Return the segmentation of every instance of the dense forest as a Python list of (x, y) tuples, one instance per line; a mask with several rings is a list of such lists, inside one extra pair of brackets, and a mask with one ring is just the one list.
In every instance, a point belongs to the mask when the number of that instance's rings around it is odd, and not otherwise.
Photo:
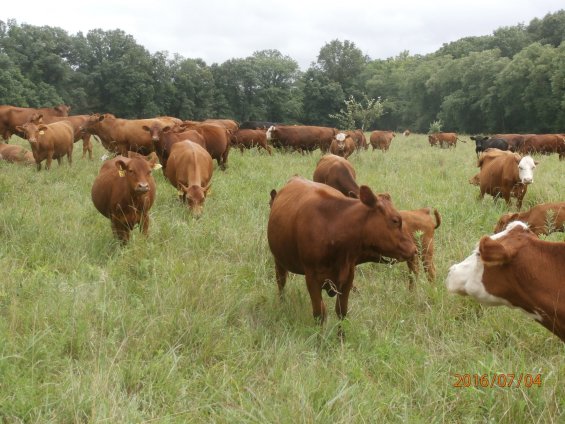
[(406, 50), (392, 58), (371, 60), (351, 41), (333, 40), (321, 47), (316, 61), (303, 73), (295, 60), (275, 50), (258, 51), (248, 58), (234, 58), (220, 64), (207, 64), (201, 59), (186, 58), (163, 51), (152, 54), (122, 30), (103, 31), (99, 29), (73, 35), (60, 28), (19, 24), (15, 20), (0, 21), (0, 104), (40, 107), (64, 103), (72, 106), (72, 113), (110, 112), (125, 119), (164, 115), (196, 120), (212, 117), (336, 126), (335, 118), (329, 117), (343, 108), (345, 99), (380, 98), (385, 112), (371, 127), (426, 132), (432, 120), (442, 120), (445, 129), (463, 132), (564, 132), (565, 125), (565, 9), (525, 24), (499, 28), (490, 35), (464, 38), (444, 45), (436, 52), (425, 55), (412, 55)]

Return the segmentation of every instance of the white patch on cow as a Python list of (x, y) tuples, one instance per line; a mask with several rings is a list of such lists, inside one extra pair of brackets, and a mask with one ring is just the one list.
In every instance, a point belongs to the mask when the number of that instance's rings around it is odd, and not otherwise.
[(345, 140), (346, 136), (346, 134), (344, 133), (338, 133), (336, 136), (336, 140), (341, 141), (339, 142), (343, 142)]
[(534, 182), (533, 176), (533, 172), (536, 166), (532, 157), (528, 155), (522, 158), (518, 164), (520, 181), (524, 184), (530, 184)]
[(266, 138), (267, 140), (271, 140), (272, 138), (272, 132), (275, 128), (274, 126), (270, 126), (266, 132)]
[[(478, 243), (474, 249), (471, 255), (461, 262), (450, 267), (448, 275), (446, 279), (446, 285), (449, 292), (462, 295), (468, 295), (474, 298), (481, 303), (493, 306), (502, 305), (513, 307), (507, 300), (488, 293), (482, 281), (484, 266), (480, 258)], [(528, 229), (528, 225), (520, 221), (514, 221), (508, 225), (506, 229), (490, 237), (494, 240), (499, 239), (507, 235), (509, 231), (518, 226)]]
[(106, 161), (110, 156), (110, 155), (106, 153), (107, 154), (102, 155), (100, 159), (102, 161)]

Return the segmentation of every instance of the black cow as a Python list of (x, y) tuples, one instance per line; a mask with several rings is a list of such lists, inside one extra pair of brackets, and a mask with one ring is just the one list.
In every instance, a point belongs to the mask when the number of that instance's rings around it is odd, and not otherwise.
[(241, 124), (240, 123), (239, 129), (252, 129), (254, 130), (259, 129), (263, 129), (267, 130), (268, 128), (272, 126), (277, 125), (277, 123), (266, 121), (246, 121)]
[(475, 141), (476, 147), (476, 153), (478, 158), (480, 153), (490, 148), (494, 148), (505, 151), (510, 149), (506, 140), (499, 138), (494, 138), (486, 136), (471, 136), (470, 138)]

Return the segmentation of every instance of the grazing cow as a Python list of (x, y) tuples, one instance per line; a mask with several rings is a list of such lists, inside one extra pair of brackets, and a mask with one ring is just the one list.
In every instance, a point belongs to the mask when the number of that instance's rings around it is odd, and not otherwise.
[(71, 107), (66, 105), (60, 105), (50, 108), (32, 108), (9, 106), (9, 105), (0, 107), (0, 128), (2, 137), (7, 141), (13, 133), (23, 137), (23, 133), (16, 128), (28, 122), (34, 114), (40, 114), (44, 117), (42, 123), (47, 124), (54, 122), (51, 118), (68, 116)]
[(466, 143), (466, 141), (458, 138), (456, 133), (437, 132), (429, 135), (428, 138), (430, 145), (434, 146), (437, 145), (442, 148), (456, 147), (457, 141), (460, 141)]
[(530, 156), (521, 157), (519, 154), (495, 149), (489, 149), (481, 154), (479, 158), (478, 165), (480, 167), (479, 178), (480, 193), (479, 198), (482, 199), (486, 193), (494, 197), (501, 195), (510, 206), (510, 196), (517, 197), (517, 208), (520, 209), (529, 184), (533, 183), (533, 172), (537, 164)]
[(354, 140), (356, 145), (356, 149), (359, 150), (363, 149), (366, 150), (368, 149), (368, 145), (367, 140), (364, 133), (361, 129), (345, 131), (344, 132), (348, 135)]
[(27, 165), (31, 165), (35, 164), (35, 160), (32, 152), (27, 150), (20, 146), (0, 143), (0, 159), (10, 163), (13, 163)]
[(565, 342), (565, 303), (563, 299), (563, 289), (565, 285), (565, 242), (550, 242), (541, 240), (532, 232), (528, 230), (527, 224), (520, 221), (514, 221), (503, 231), (492, 236), (483, 236), (469, 257), (450, 268), (446, 281), (446, 285), (449, 292), (461, 295), (469, 295), (479, 302), (491, 306), (503, 305), (521, 310), (560, 338)]
[(173, 125), (178, 122), (178, 118), (160, 117), (148, 119), (126, 119), (116, 118), (113, 114), (106, 114), (96, 114), (90, 115), (83, 128), (84, 131), (98, 136), (103, 146), (111, 153), (117, 153), (123, 156), (127, 156), (127, 151), (132, 151), (147, 154), (154, 151), (152, 135), (142, 128), (145, 126), (151, 126), (154, 122), (158, 122), (164, 125)]
[(246, 121), (241, 124), (240, 123), (239, 129), (252, 129), (254, 130), (259, 129), (266, 130), (272, 126), (278, 125), (277, 123), (269, 121)]
[(475, 151), (478, 158), (480, 153), (490, 148), (494, 148), (505, 151), (509, 150), (507, 141), (503, 139), (499, 138), (494, 138), (486, 136), (482, 136), (476, 135), (478, 136), (471, 136), (470, 139), (475, 141), (476, 147)]
[(51, 166), (52, 159), (57, 159), (59, 165), (61, 165), (63, 156), (67, 156), (69, 165), (72, 165), (72, 156), (74, 136), (74, 132), (71, 124), (66, 121), (62, 121), (45, 125), (41, 124), (37, 125), (32, 122), (28, 122), (21, 126), (17, 126), (17, 130), (29, 141), (38, 171), (41, 170), (41, 162), (46, 159), (47, 160), (45, 168), (49, 170)]
[(215, 124), (205, 123), (197, 123), (189, 121), (184, 121), (181, 126), (181, 128), (194, 130), (201, 135), (205, 143), (204, 147), (217, 162), (220, 169), (225, 170), (227, 166), (227, 162), (231, 144), (231, 133), (226, 128)]
[(225, 128), (231, 132), (232, 135), (234, 133), (240, 128), (238, 123), (236, 121), (228, 119), (206, 119), (202, 122), (205, 123), (214, 124), (219, 125)]
[(278, 125), (269, 127), (267, 131), (267, 140), (270, 140), (273, 146), (302, 152), (307, 151), (312, 151), (320, 148), (323, 153), (328, 151), (332, 140), (337, 131), (335, 128), (315, 126), (287, 126)]
[(349, 136), (342, 132), (340, 132), (334, 136), (331, 142), (330, 147), (330, 153), (340, 156), (344, 157), (346, 160), (356, 149), (356, 144), (352, 137)]
[(402, 219), (394, 207), (388, 195), (375, 195), (368, 186), (360, 186), (359, 199), (348, 198), (332, 187), (295, 176), (278, 192), (271, 190), (271, 205), (267, 233), (269, 246), (274, 258), (277, 284), (281, 295), (289, 272), (304, 275), (310, 296), (314, 318), (323, 323), (326, 319), (326, 310), (322, 297), (322, 290), (326, 290), (331, 297), (337, 295), (335, 310), (339, 318), (345, 318), (348, 310), (348, 297), (353, 284), (355, 265), (377, 260), (384, 256), (400, 259), (411, 258), (417, 250), (415, 244), (402, 230)]
[(547, 235), (553, 232), (565, 232), (565, 202), (557, 202), (555, 203), (547, 203), (539, 204), (524, 212), (514, 213), (508, 213), (501, 216), (495, 227), (494, 232), (497, 233), (504, 230), (510, 222), (517, 221), (521, 221), (527, 223), (531, 231), (537, 235), (543, 234)]
[(357, 198), (359, 197), (359, 187), (356, 181), (356, 174), (354, 169), (350, 162), (344, 158), (340, 156), (332, 154), (326, 154), (319, 160), (313, 175), (313, 181), (326, 184), (336, 189), (348, 197)]
[(119, 156), (105, 162), (102, 166), (92, 186), (91, 195), (94, 205), (99, 212), (111, 221), (111, 225), (114, 236), (123, 244), (128, 242), (131, 230), (140, 223), (140, 230), (147, 236), (149, 225), (149, 218), (148, 213), (154, 201), (156, 193), (156, 186), (151, 171), (158, 166), (156, 154), (146, 157), (133, 152), (129, 152), (129, 157)]
[(232, 135), (231, 142), (235, 145), (239, 147), (242, 154), (245, 148), (250, 149), (256, 146), (265, 149), (271, 156), (272, 152), (271, 147), (267, 144), (267, 140), (266, 131), (261, 129), (256, 130), (250, 129), (240, 129)]
[(172, 145), (168, 160), (168, 165), (165, 172), (165, 176), (169, 181), (178, 191), (180, 200), (187, 204), (196, 217), (201, 215), (205, 199), (211, 184), (211, 180), (213, 172), (213, 160), (209, 153), (201, 146), (193, 142), (187, 140), (176, 143)]
[(403, 133), (404, 136), (407, 137), (411, 134), (411, 131), (408, 129), (406, 129)]
[(396, 134), (392, 131), (384, 131), (376, 130), (371, 133), (370, 138), (370, 143), (373, 149), (373, 151), (377, 148), (385, 152), (389, 149), (392, 141)]
[(563, 136), (556, 134), (544, 134), (540, 135), (531, 135), (525, 136), (522, 143), (518, 149), (518, 152), (522, 154), (529, 154), (533, 153), (548, 154), (556, 153), (559, 155), (559, 159), (562, 160), (565, 158), (565, 139)]

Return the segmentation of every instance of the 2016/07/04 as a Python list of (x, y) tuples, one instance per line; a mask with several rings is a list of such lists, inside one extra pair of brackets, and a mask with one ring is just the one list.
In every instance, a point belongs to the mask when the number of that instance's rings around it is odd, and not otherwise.
[(487, 374), (472, 374), (467, 373), (463, 374), (452, 374), (456, 380), (452, 385), (457, 388), (470, 387), (514, 387), (524, 387), (529, 388), (533, 386), (541, 387), (542, 381), (541, 374), (536, 374), (522, 373), (518, 374), (508, 373), (496, 373), (491, 376)]

